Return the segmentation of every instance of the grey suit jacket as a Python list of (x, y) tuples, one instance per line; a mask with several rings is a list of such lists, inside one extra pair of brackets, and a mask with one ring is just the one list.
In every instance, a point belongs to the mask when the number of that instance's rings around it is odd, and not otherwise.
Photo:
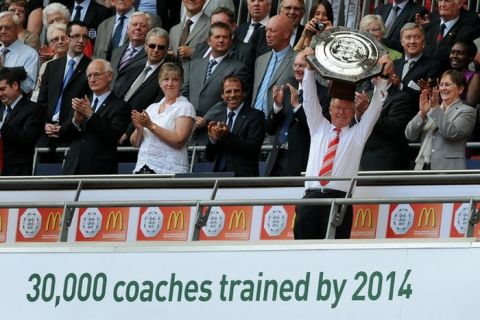
[(182, 95), (188, 98), (195, 108), (197, 116), (202, 116), (214, 105), (222, 100), (221, 93), (223, 80), (226, 76), (235, 75), (239, 77), (246, 85), (249, 75), (249, 70), (244, 64), (234, 59), (232, 56), (228, 55), (217, 65), (209, 79), (205, 82), (205, 77), (208, 65), (209, 57), (199, 59), (195, 59), (189, 62), (184, 65), (185, 76), (184, 77), (185, 81), (182, 90)]
[[(431, 156), (431, 170), (459, 170), (466, 168), (465, 151), (467, 141), (474, 127), (476, 118), (476, 109), (464, 104), (460, 99), (445, 111), (438, 107), (432, 110), (428, 114), (428, 119), (432, 119), (436, 123), (437, 127), (433, 134)], [(408, 124), (405, 131), (406, 138), (412, 141), (420, 139), (423, 145), (426, 133), (423, 129), (428, 121), (423, 121), (418, 113)]]
[[(205, 41), (208, 37), (209, 28), (210, 26), (209, 17), (202, 13), (199, 19), (190, 32), (186, 42), (186, 45), (194, 49), (198, 43)], [(170, 33), (170, 49), (176, 54), (178, 50), (180, 38), (184, 27), (184, 23), (179, 23), (171, 28)]]
[(142, 47), (140, 51), (135, 54), (128, 63), (123, 69), (119, 70), (120, 63), (129, 45), (128, 43), (113, 50), (110, 62), (114, 71), (114, 79), (121, 77), (128, 72), (131, 68), (137, 67), (141, 65), (145, 65), (147, 59), (147, 55), (143, 47)]
[[(295, 56), (295, 52), (290, 46), (288, 52), (280, 64), (276, 68), (269, 83), (267, 93), (267, 105), (271, 108), (273, 108), (273, 100), (272, 91), (273, 85), (284, 85), (289, 82), (292, 86), (296, 87), (296, 81), (294, 77), (293, 70), (293, 63)], [(270, 60), (272, 56), (273, 52), (271, 51), (257, 58), (255, 64), (255, 73), (253, 90), (252, 99), (252, 107), (254, 107), (256, 98), (261, 85)]]

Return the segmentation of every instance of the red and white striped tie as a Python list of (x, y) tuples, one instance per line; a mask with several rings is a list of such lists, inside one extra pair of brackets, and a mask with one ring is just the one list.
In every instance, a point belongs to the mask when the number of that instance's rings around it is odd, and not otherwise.
[[(335, 157), (337, 148), (339, 141), (339, 136), (342, 128), (335, 127), (334, 130), (335, 131), (334, 135), (329, 142), (327, 151), (324, 157), (322, 165), (319, 174), (320, 177), (331, 176)], [(327, 180), (320, 181), (321, 186), (325, 186), (330, 182)]]

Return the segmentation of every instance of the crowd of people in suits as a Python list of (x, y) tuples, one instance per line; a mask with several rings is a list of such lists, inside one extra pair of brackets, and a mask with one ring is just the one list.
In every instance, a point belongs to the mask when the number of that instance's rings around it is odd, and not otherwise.
[[(345, 22), (335, 20), (339, 1), (317, 0), (308, 8), (303, 0), (280, 0), (277, 14), (272, 13), (273, 0), (246, 0), (249, 17), (247, 22), (237, 25), (238, 0), (184, 0), (180, 1), (142, 0), (64, 0), (46, 5), (39, 1), (7, 0), (0, 15), (0, 58), (2, 66), (0, 70), (0, 128), (3, 166), (1, 175), (32, 175), (33, 147), (48, 147), (52, 153), (42, 155), (42, 161), (63, 161), (63, 174), (115, 174), (119, 160), (116, 147), (129, 145), (139, 148), (135, 173), (188, 173), (187, 145), (207, 146), (204, 160), (213, 162), (213, 172), (232, 172), (237, 176), (258, 176), (262, 144), (272, 145), (263, 175), (269, 176), (294, 176), (306, 171), (313, 136), (317, 133), (303, 107), (305, 93), (302, 85), (307, 64), (305, 49), (315, 45), (317, 35)], [(382, 102), (380, 114), (365, 144), (359, 164), (361, 170), (450, 169), (466, 169), (466, 156), (475, 156), (475, 152), (466, 155), (466, 143), (477, 139), (477, 106), (480, 102), (480, 55), (476, 45), (480, 45), (480, 19), (477, 13), (464, 8), (462, 0), (438, 0), (438, 7), (431, 12), (412, 0), (395, 0), (374, 8), (374, 13), (361, 18), (357, 27), (384, 47), (394, 64), (387, 74), (386, 97)], [(375, 94), (375, 80), (367, 80), (357, 85), (357, 93), (352, 95), (353, 110), (351, 127), (360, 126)], [(323, 119), (331, 120), (333, 101), (329, 92), (329, 82), (317, 75), (315, 89)], [(420, 151), (414, 155), (408, 145), (409, 141), (421, 141)], [(69, 153), (62, 157), (54, 151), (59, 147), (69, 147)]]

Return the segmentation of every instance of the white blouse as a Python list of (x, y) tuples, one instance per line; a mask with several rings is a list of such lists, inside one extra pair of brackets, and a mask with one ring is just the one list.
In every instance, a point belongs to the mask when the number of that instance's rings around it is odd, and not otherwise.
[[(144, 128), (142, 141), (139, 149), (137, 163), (134, 172), (139, 171), (145, 164), (157, 173), (185, 173), (189, 170), (187, 147), (186, 143), (181, 149), (176, 149), (169, 146), (146, 128)], [(192, 122), (196, 116), (194, 106), (184, 96), (179, 96), (175, 103), (167, 107), (164, 111), (159, 113), (160, 105), (164, 103), (164, 99), (157, 103), (152, 104), (145, 110), (154, 124), (168, 130), (174, 131), (177, 118), (183, 116), (192, 118)]]

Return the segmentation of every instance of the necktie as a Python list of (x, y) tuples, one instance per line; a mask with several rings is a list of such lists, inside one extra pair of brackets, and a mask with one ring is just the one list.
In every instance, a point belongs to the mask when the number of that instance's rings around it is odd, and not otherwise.
[(253, 34), (261, 25), (260, 23), (251, 23), (250, 26), (254, 28), (253, 29), (251, 28), (248, 29), (246, 34), (243, 40), (244, 43), (248, 43), (250, 39)]
[(143, 83), (145, 80), (148, 73), (151, 69), (150, 65), (144, 68), (144, 69), (139, 75), (131, 87), (127, 92), (124, 97), (124, 101), (128, 101), (131, 97), (136, 91)]
[(65, 88), (68, 83), (74, 72), (75, 66), (75, 62), (73, 59), (69, 59), (71, 60), (68, 63), (68, 69), (66, 74), (63, 80), (62, 85), (62, 91), (57, 101), (55, 109), (54, 114), (55, 115), (60, 113), (61, 104), (63, 95), (63, 92)]
[(230, 133), (232, 131), (233, 123), (233, 119), (235, 115), (235, 112), (233, 111), (231, 111), (228, 113), (227, 126)]
[(217, 63), (218, 62), (214, 59), (211, 60), (210, 59), (207, 67), (207, 70), (205, 80), (205, 82), (209, 79), (212, 73), (213, 69), (213, 68)]
[(445, 23), (442, 23), (440, 27), (439, 34), (438, 32), (437, 38), (437, 42), (442, 41), (444, 37), (444, 34), (446, 27)]
[(80, 21), (81, 19), (81, 12), (83, 8), (82, 6), (78, 5), (75, 8), (75, 13), (74, 17), (72, 21), (76, 21), (74, 20)]
[(299, 89), (298, 92), (298, 102), (301, 104), (303, 104), (303, 89)]
[(97, 96), (94, 100), (94, 102), (92, 108), (93, 112), (96, 112), (97, 106), (99, 99), (98, 101), (98, 97)]
[(1, 60), (2, 65), (4, 65), (6, 60), (6, 55), (11, 51), (7, 48), (2, 51), (2, 57), (1, 55), (2, 62)]
[(254, 106), (256, 110), (257, 109), (264, 112), (266, 118), (268, 114), (267, 97), (267, 91), (272, 77), (274, 72), (277, 61), (277, 55), (273, 54), (266, 71), (264, 76), (259, 90), (256, 97)]
[[(337, 148), (339, 141), (339, 137), (341, 130), (339, 127), (334, 128), (335, 133), (329, 142), (326, 154), (325, 154), (321, 168), (319, 174), (320, 177), (331, 176), (332, 172)], [(321, 186), (326, 186), (329, 182), (328, 180), (320, 181)]]
[(179, 42), (179, 46), (184, 46), (187, 41), (188, 37), (190, 33), (190, 27), (193, 23), (193, 21), (189, 19), (188, 18), (185, 22), (185, 24), (181, 34)]
[(402, 71), (402, 75), (401, 80), (403, 80), (409, 71), (413, 66), (415, 62), (413, 59), (408, 59), (405, 63)]
[(387, 30), (387, 36), (391, 34), (393, 24), (394, 24), (398, 14), (398, 12), (400, 9), (400, 7), (396, 5), (394, 5), (391, 10), (386, 22), (385, 21), (385, 26)]
[(127, 18), (123, 15), (118, 18), (119, 20), (119, 22), (113, 34), (111, 42), (111, 49), (110, 51), (120, 46), (120, 42), (124, 25), (124, 20)]
[(137, 49), (136, 49), (132, 47), (128, 48), (127, 52), (123, 57), (120, 63), (118, 70), (121, 70), (127, 66), (137, 50)]

